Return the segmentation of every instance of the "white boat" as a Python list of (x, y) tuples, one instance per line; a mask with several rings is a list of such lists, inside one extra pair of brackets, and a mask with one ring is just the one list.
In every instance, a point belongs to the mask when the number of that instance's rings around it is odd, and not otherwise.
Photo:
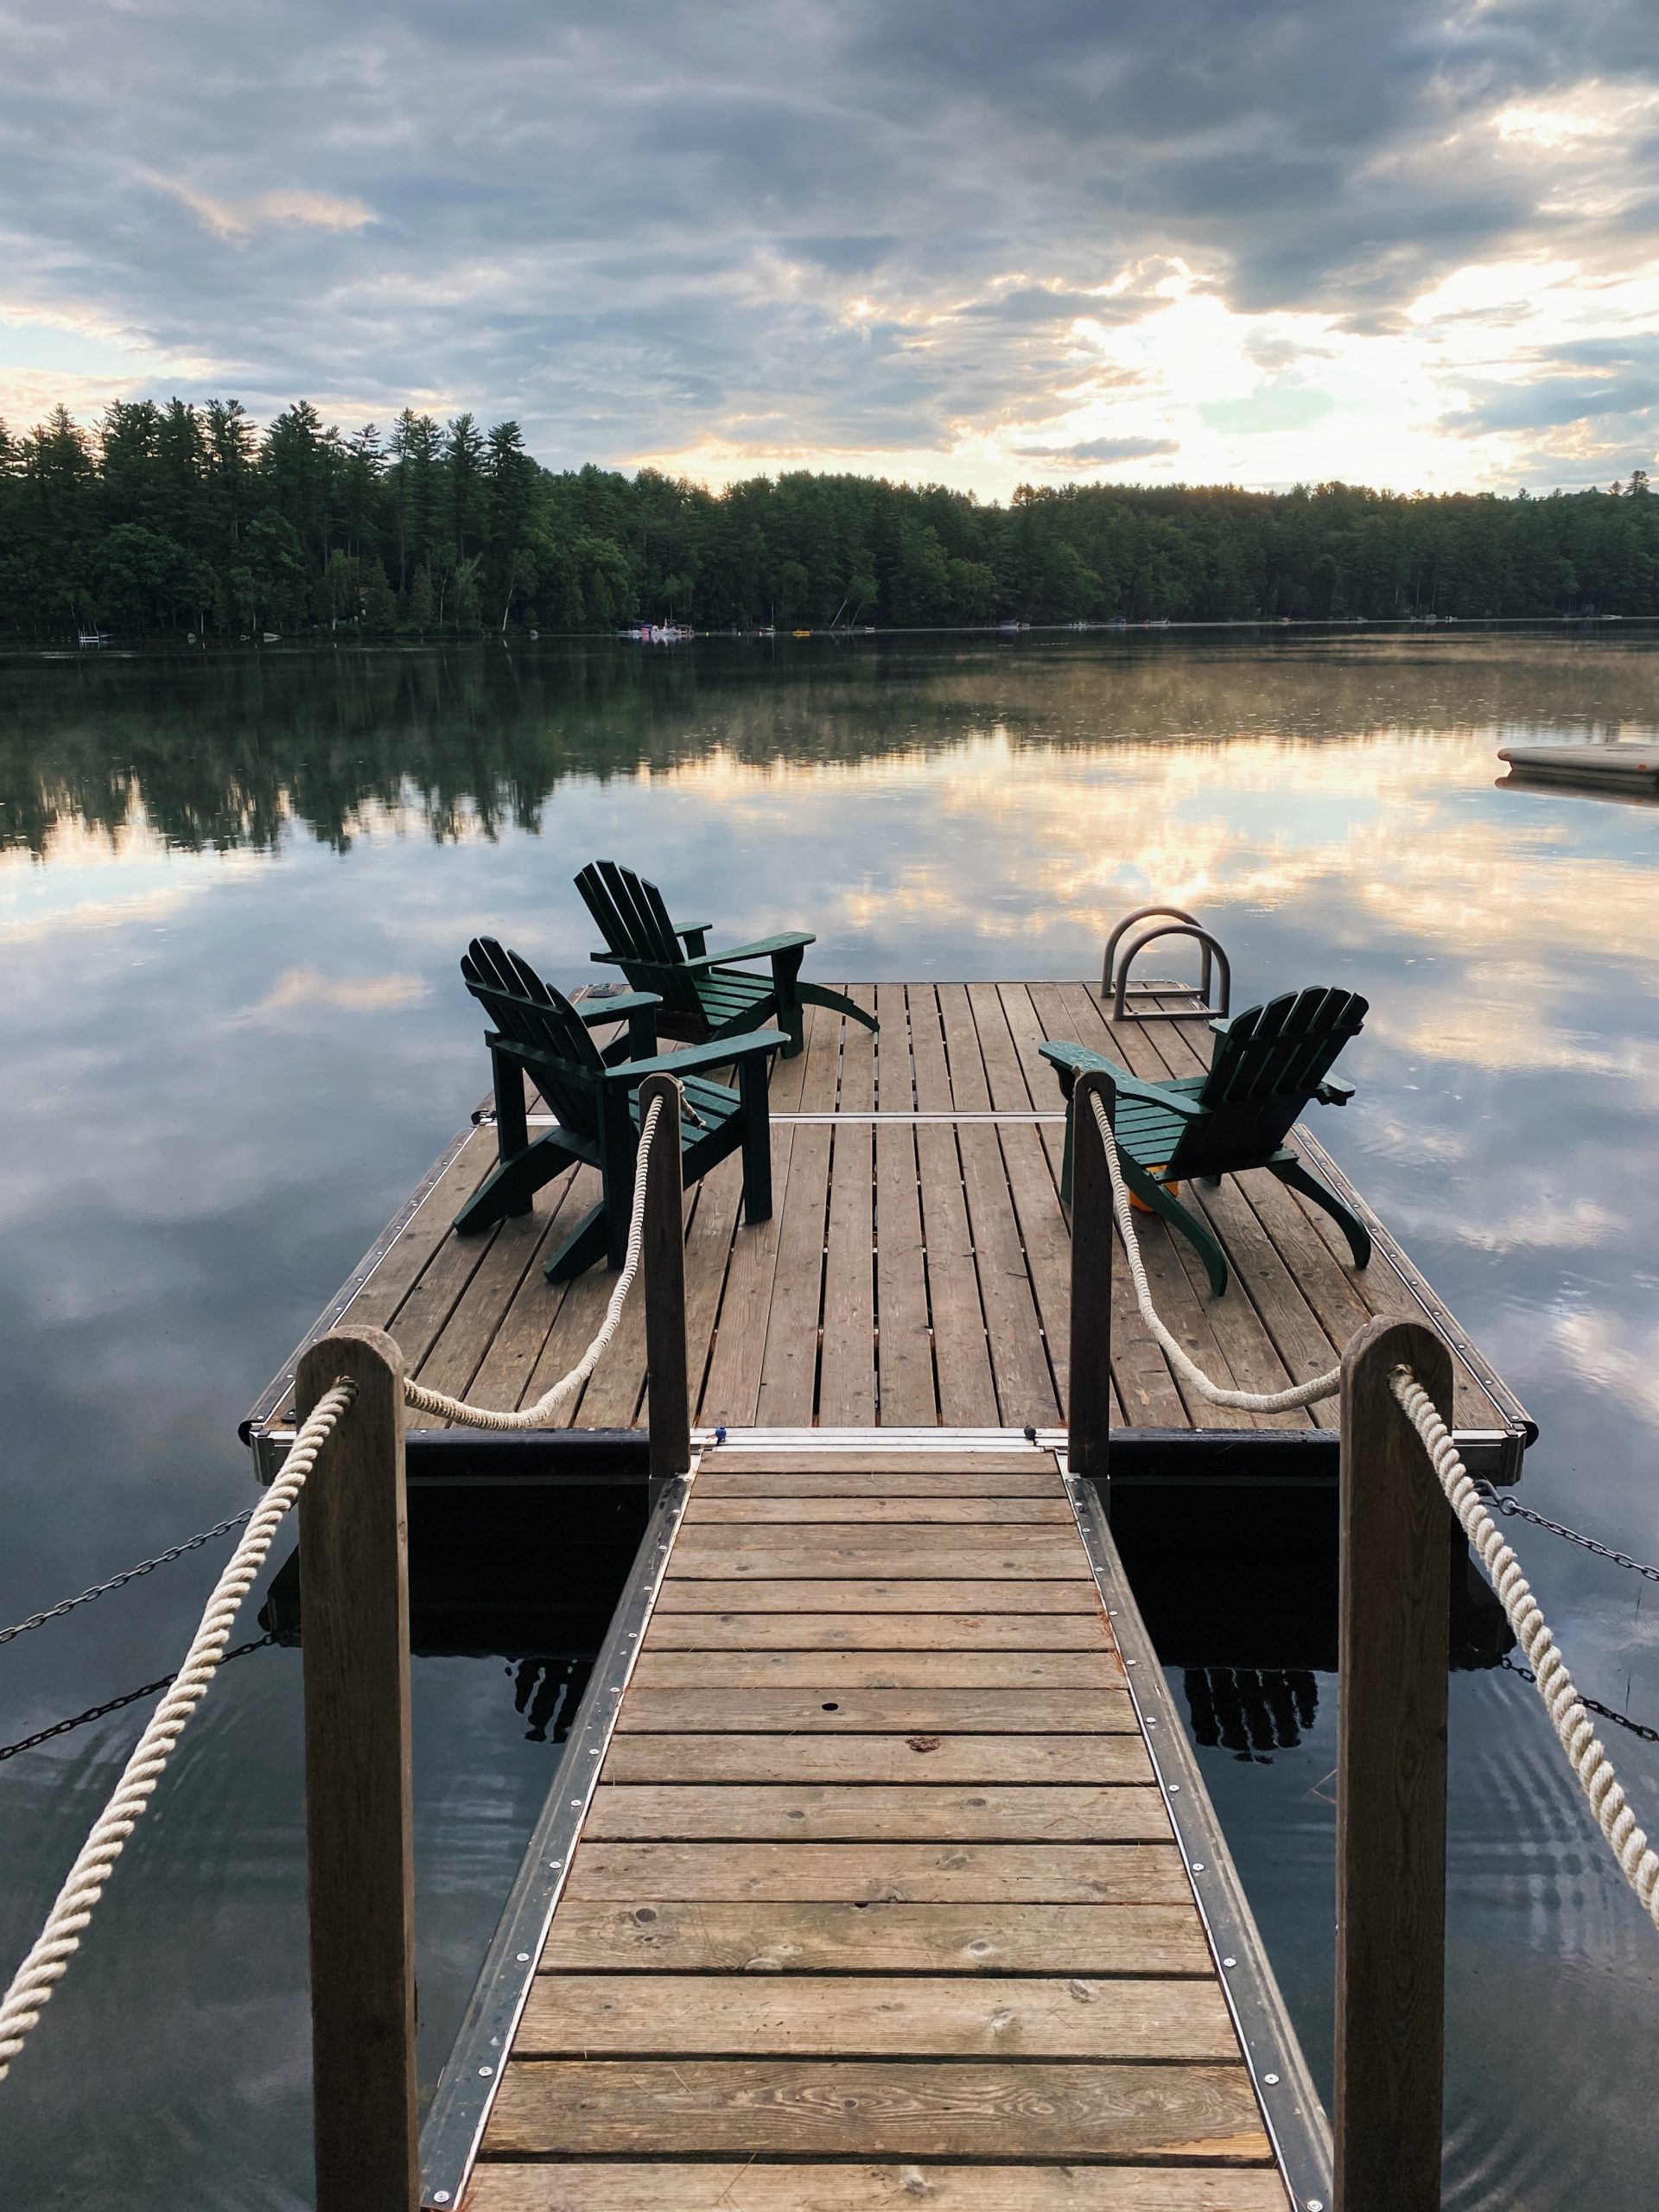
[(1659, 738), (1650, 744), (1625, 741), (1562, 746), (1518, 746), (1499, 748), (1498, 758), (1510, 766), (1510, 779), (1640, 789), (1659, 789)]

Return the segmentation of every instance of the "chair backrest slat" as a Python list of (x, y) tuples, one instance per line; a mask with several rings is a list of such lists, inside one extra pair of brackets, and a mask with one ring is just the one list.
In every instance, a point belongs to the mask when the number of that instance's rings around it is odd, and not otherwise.
[(1241, 1012), (1217, 1040), (1210, 1071), (1196, 1099), (1208, 1118), (1188, 1128), (1176, 1155), (1183, 1173), (1202, 1173), (1204, 1161), (1212, 1156), (1249, 1154), (1263, 1157), (1281, 1145), (1344, 1046), (1361, 1029), (1369, 1003), (1357, 994), (1337, 987), (1311, 987)]
[(626, 977), (635, 988), (653, 990), (662, 997), (666, 1011), (696, 1014), (700, 1006), (691, 976), (683, 973), (686, 957), (658, 887), (633, 871), (607, 860), (587, 865), (575, 877), (575, 885), (606, 940), (607, 949), (619, 958)]
[(490, 938), (474, 938), (460, 964), (467, 987), (488, 1014), (495, 1031), (523, 1056), (546, 1103), (565, 1126), (586, 1136), (597, 1135), (601, 1081), (605, 1072), (602, 1058), (574, 1007), (563, 995), (545, 984), (526, 961)]

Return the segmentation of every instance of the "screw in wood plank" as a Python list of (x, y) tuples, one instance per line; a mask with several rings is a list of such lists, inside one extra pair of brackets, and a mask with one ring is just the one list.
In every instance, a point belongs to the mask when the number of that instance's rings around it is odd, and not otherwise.
[(1236, 1959), (1232, 1957), (1224, 1957), (1222, 1962), (1224, 1968), (1234, 1968), (1236, 1964)]

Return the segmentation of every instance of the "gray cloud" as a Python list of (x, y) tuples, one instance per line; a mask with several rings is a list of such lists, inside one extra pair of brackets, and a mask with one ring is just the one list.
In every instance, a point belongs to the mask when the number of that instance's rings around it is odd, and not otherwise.
[[(0, 303), (76, 318), (198, 366), (158, 388), (235, 391), (257, 413), (307, 393), (330, 410), (386, 415), (404, 400), (519, 416), (537, 451), (553, 463), (676, 448), (705, 433), (832, 449), (944, 451), (957, 424), (1041, 421), (1083, 376), (1068, 331), (1077, 316), (1116, 324), (1147, 312), (1155, 275), (1180, 256), (1236, 308), (1314, 309), (1382, 330), (1421, 290), (1468, 259), (1535, 250), (1613, 270), (1653, 252), (1659, 151), (1650, 130), (1562, 152), (1499, 139), (1486, 121), (1501, 105), (1659, 77), (1659, 12), (1644, 0), (1506, 0), (1450, 13), (1440, 0), (1172, 0), (1154, 11), (1086, 0), (1028, 0), (1016, 30), (993, 0), (736, 0), (721, 10), (622, 0), (607, 10), (510, 0), (486, 11), (447, 0), (342, 10), (315, 0), (274, 0), (259, 19), (200, 0), (155, 13), (67, 0), (52, 16), (0, 20)], [(1485, 395), (1452, 426), (1462, 431), (1570, 422), (1566, 386), (1550, 377), (1521, 392)], [(1064, 467), (1171, 451), (1169, 441), (1112, 437), (1052, 453)], [(1622, 360), (1562, 354), (1561, 370), (1619, 372)], [(1618, 192), (1571, 189), (1586, 165)], [(1148, 268), (1109, 301), (1092, 289)]]
[(1051, 467), (1085, 467), (1172, 454), (1179, 449), (1176, 440), (1134, 435), (1094, 439), (1067, 447), (1021, 447), (1017, 456), (1021, 461), (1041, 461)]

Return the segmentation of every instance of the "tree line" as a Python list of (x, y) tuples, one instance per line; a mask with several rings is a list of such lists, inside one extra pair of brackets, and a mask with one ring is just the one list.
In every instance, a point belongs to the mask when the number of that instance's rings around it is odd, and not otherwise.
[(224, 640), (341, 630), (368, 637), (461, 638), (532, 628), (601, 633), (643, 619), (711, 629), (1044, 622), (1646, 614), (1659, 612), (1659, 508), (1641, 471), (1603, 493), (1406, 495), (1332, 482), (1270, 494), (1219, 486), (1021, 487), (1006, 506), (943, 487), (804, 471), (737, 483), (720, 492), (656, 471), (549, 470), (529, 455), (518, 424), (404, 412), (385, 436), (372, 423), (346, 436), (302, 401), (260, 429), (237, 402), (116, 401), (89, 431), (61, 407), (21, 436), (0, 425), (0, 635), (48, 640), (85, 632)]

